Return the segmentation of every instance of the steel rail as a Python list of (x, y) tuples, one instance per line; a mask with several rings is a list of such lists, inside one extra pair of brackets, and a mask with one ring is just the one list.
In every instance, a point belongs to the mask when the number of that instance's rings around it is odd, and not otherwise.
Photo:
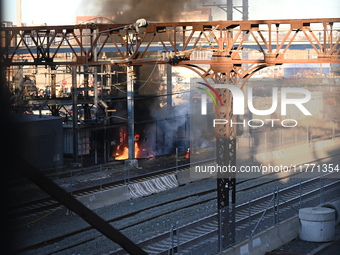
[[(60, 205), (57, 201), (50, 197), (45, 197), (31, 201), (15, 205), (9, 208), (9, 212), (13, 218), (26, 218), (31, 216), (49, 212), (60, 206)], [(190, 169), (190, 164), (184, 164), (177, 167), (176, 166), (164, 169), (150, 173), (144, 174), (131, 178), (129, 183), (131, 184), (149, 180), (154, 178), (161, 177), (165, 175), (174, 174), (178, 171), (185, 171)], [(124, 180), (117, 181), (106, 183), (99, 185), (97, 184), (93, 186), (72, 191), (72, 193), (75, 197), (79, 197), (90, 194), (105, 190), (109, 190), (113, 188), (121, 186), (126, 185)], [(271, 179), (270, 176), (275, 176), (277, 173), (271, 173), (266, 175), (262, 175), (249, 179), (241, 180), (236, 183), (238, 185), (244, 183), (253, 181), (257, 179), (270, 179), (267, 181), (263, 182), (243, 188), (237, 189), (237, 192), (242, 192), (258, 187), (278, 181), (293, 177), (304, 172), (298, 172), (279, 178)], [(300, 165), (295, 166), (297, 167), (304, 166), (304, 164), (310, 164), (317, 161), (325, 159), (335, 157), (332, 155), (317, 160), (306, 162)], [(214, 162), (215, 159), (209, 159), (196, 162), (197, 163), (207, 163)], [(216, 189), (212, 189), (212, 191), (216, 191)]]
[[(217, 239), (218, 230), (217, 213), (184, 226), (179, 227), (179, 231), (181, 234), (180, 240), (185, 240), (179, 243), (179, 247), (171, 247), (170, 232), (166, 232), (156, 237), (143, 241), (137, 243), (150, 254), (169, 254), (170, 250), (175, 248), (180, 250), (187, 249), (197, 244), (201, 241), (211, 239), (209, 238)], [(268, 198), (272, 197), (273, 193), (252, 201), (253, 207), (264, 207), (264, 209), (258, 209), (251, 214), (251, 218), (254, 220), (259, 219), (264, 215), (265, 211), (273, 209), (272, 205), (268, 204)], [(310, 200), (314, 193), (314, 199), (315, 199), (320, 195), (315, 193), (320, 191), (318, 188), (313, 187), (314, 179), (313, 180), (304, 182), (304, 186), (308, 184), (307, 190), (309, 188), (311, 189), (301, 196)], [(239, 215), (236, 220), (236, 228), (238, 228), (242, 225), (248, 224), (249, 216), (245, 216), (240, 219)], [(332, 183), (325, 185), (325, 187), (332, 188), (329, 192), (336, 190), (339, 190), (339, 186), (340, 180), (336, 180)], [(109, 252), (106, 254), (125, 254), (121, 249)], [(248, 207), (247, 203), (236, 206), (237, 213), (243, 207)], [(300, 199), (300, 196), (296, 196), (289, 199), (290, 202)], [(279, 204), (283, 211), (285, 209), (281, 206), (287, 205), (287, 201)], [(157, 253), (151, 252), (157, 248)], [(287, 188), (286, 191), (289, 192), (291, 188)], [(270, 218), (272, 212), (268, 213)], [(187, 234), (192, 236), (184, 236)], [(163, 247), (162, 251), (159, 250)], [(252, 232), (254, 233), (256, 229)]]
[[(206, 198), (200, 201), (177, 207), (173, 210), (160, 213), (146, 218), (141, 221), (131, 223), (117, 230), (124, 230), (151, 220), (160, 217), (168, 215), (176, 211), (207, 203), (216, 199), (216, 197), (211, 198)], [(59, 242), (77, 234), (94, 229), (91, 227), (86, 227), (52, 239), (43, 241), (43, 242), (28, 246), (17, 251), (19, 253), (30, 250), (35, 249), (54, 243)], [(170, 201), (166, 201), (160, 204), (150, 206), (146, 208), (142, 210), (149, 210), (176, 202), (183, 201), (191, 197), (208, 195), (217, 191), (213, 188), (199, 193), (182, 196)], [(257, 207), (258, 211), (254, 209), (250, 217), (254, 219), (263, 213), (263, 209), (268, 200), (273, 194), (267, 194), (269, 195), (262, 196), (252, 201), (252, 206)], [(284, 193), (293, 194), (295, 190), (299, 189), (301, 185), (306, 186), (308, 188), (313, 188), (315, 183), (319, 180), (319, 176), (314, 178), (291, 186), (281, 190), (280, 191), (281, 196), (284, 196)], [(237, 206), (237, 224), (245, 224), (248, 222), (249, 216), (239, 217), (243, 215), (249, 215), (245, 212), (247, 211), (248, 203), (244, 203)], [(113, 223), (126, 218), (132, 217), (140, 213), (140, 211), (135, 211), (109, 220), (108, 223)], [(93, 240), (100, 236), (96, 235), (97, 236), (88, 238), (86, 240), (76, 244), (67, 245), (67, 246), (59, 249), (60, 252)], [(207, 223), (211, 224), (212, 217), (216, 217), (217, 213), (202, 220), (195, 221), (194, 226), (191, 222), (188, 226), (192, 228), (195, 226), (199, 227), (202, 222), (207, 221)], [(144, 241), (147, 243), (156, 243), (166, 235), (169, 236), (169, 231), (156, 237), (152, 240)], [(276, 181), (291, 177), (291, 175), (274, 180)], [(180, 228), (182, 233), (188, 230), (182, 226)], [(261, 183), (264, 185), (271, 183), (272, 181)], [(202, 238), (201, 236), (192, 239), (191, 243), (198, 238)], [(298, 199), (298, 196), (289, 200), (289, 201)], [(285, 204), (287, 202), (281, 202), (279, 205)], [(304, 195), (315, 192), (316, 191), (312, 191)], [(269, 206), (269, 211), (273, 207)], [(215, 231), (210, 231), (211, 235)], [(204, 234), (205, 236), (210, 234)], [(257, 187), (261, 185), (256, 185)]]

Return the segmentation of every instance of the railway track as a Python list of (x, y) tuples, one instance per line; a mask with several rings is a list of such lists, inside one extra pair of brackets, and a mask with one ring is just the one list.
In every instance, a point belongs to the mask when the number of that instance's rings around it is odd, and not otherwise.
[[(161, 203), (144, 208), (143, 207), (143, 211), (158, 208), (157, 213), (153, 215), (150, 215), (141, 220), (137, 222), (132, 222), (128, 224), (123, 227), (119, 228), (119, 230), (127, 229), (135, 225), (143, 223), (161, 216), (165, 216), (172, 213), (172, 211), (165, 211), (161, 210), (161, 206), (169, 205), (169, 203), (176, 203), (187, 200), (189, 198), (199, 197), (211, 194), (215, 190), (208, 189), (208, 190), (188, 195), (184, 195), (173, 200), (169, 201), (165, 201)], [(33, 250), (48, 245), (65, 240), (65, 239), (93, 229), (92, 227), (86, 227), (81, 229), (67, 233), (67, 234), (38, 243), (24, 248), (17, 251), (19, 253), (26, 251)], [(181, 210), (213, 200), (215, 198), (204, 198), (202, 200), (190, 203), (185, 203), (185, 205), (178, 205), (175, 210)], [(110, 223), (114, 223), (126, 218), (131, 218), (140, 213), (140, 211), (133, 211), (135, 212), (128, 213), (118, 217), (113, 218), (108, 221)], [(57, 252), (61, 252), (68, 249), (73, 247), (79, 245), (78, 242), (77, 244), (68, 246), (53, 252), (53, 253)], [(81, 242), (84, 243), (92, 240), (98, 237), (98, 232), (96, 235)]]
[[(52, 211), (61, 206), (59, 202), (48, 196), (42, 198), (13, 206), (8, 210), (13, 219), (23, 219), (35, 216), (43, 215)], [(184, 164), (184, 165), (161, 170), (156, 172), (146, 174), (136, 177), (131, 178), (129, 183), (132, 184), (134, 183), (146, 181), (150, 179), (155, 178), (161, 177), (167, 175), (176, 173), (176, 171), (184, 171), (190, 169), (190, 164)], [(120, 180), (99, 185), (97, 184), (94, 186), (85, 188), (73, 191), (72, 193), (75, 197), (79, 197), (110, 189), (121, 186), (126, 185), (125, 180)], [(288, 178), (288, 177), (280, 177), (282, 178), (269, 179), (263, 182), (243, 188), (237, 189), (238, 192), (245, 191), (271, 183), (280, 180)], [(237, 185), (257, 179), (263, 178), (263, 176), (259, 176), (251, 179), (247, 179), (238, 181)], [(208, 164), (215, 161), (214, 159), (210, 159), (204, 161), (198, 162)], [(296, 176), (301, 173), (295, 173), (290, 175), (289, 178)], [(276, 173), (272, 173), (265, 176), (267, 178), (274, 175)], [(310, 162), (305, 162), (308, 164), (315, 162), (314, 160)], [(320, 159), (331, 158), (331, 156)], [(212, 192), (216, 190), (211, 190)]]
[[(276, 205), (270, 203), (273, 193), (256, 199), (251, 201), (252, 209), (250, 214), (249, 203), (244, 203), (236, 206), (236, 232), (241, 231), (253, 226), (255, 224), (250, 224), (249, 216), (254, 223), (258, 222), (262, 215), (264, 221), (273, 218), (274, 213), (273, 210), (275, 206), (280, 207), (281, 215), (291, 208), (299, 208), (300, 199), (307, 201), (315, 201), (319, 200), (320, 192), (319, 188), (315, 188), (320, 183), (320, 178), (314, 178), (281, 190), (279, 193), (281, 197), (280, 202)], [(149, 254), (168, 254), (174, 251), (178, 252), (180, 250), (182, 254), (191, 254), (190, 249), (201, 242), (210, 239), (217, 242), (218, 234), (218, 215), (216, 213), (205, 218), (180, 227), (176, 229), (178, 237), (174, 238), (174, 234), (169, 231), (151, 238), (137, 243), (142, 248)], [(327, 191), (325, 195), (334, 192), (339, 192), (340, 188), (340, 180), (336, 179), (328, 179), (324, 186)], [(127, 254), (123, 249), (118, 249), (113, 251), (109, 251), (105, 254)], [(250, 232), (249, 235), (253, 235), (262, 228), (258, 228)], [(239, 237), (238, 242), (243, 241)]]
[[(170, 201), (166, 201), (143, 208), (143, 211), (157, 208), (157, 214), (149, 216), (137, 222), (131, 221), (132, 222), (122, 227), (118, 230), (125, 230), (154, 219), (160, 217), (169, 215), (175, 211), (187, 209), (191, 207), (203, 205), (209, 203), (215, 203), (216, 197), (213, 193), (217, 191), (215, 189), (208, 189), (201, 192), (182, 196)], [(199, 240), (207, 238), (211, 235), (216, 235), (217, 222), (216, 215), (213, 215), (205, 219), (196, 222), (194, 225), (190, 224), (185, 228), (183, 226), (180, 228), (181, 238), (188, 236), (188, 238), (183, 238), (184, 243), (180, 243), (180, 248), (191, 246), (193, 242), (197, 243)], [(34, 244), (18, 250), (19, 253), (36, 249), (56, 243), (63, 242), (69, 238), (93, 229), (90, 227), (86, 227), (42, 242)], [(154, 245), (155, 243), (159, 244), (164, 243), (164, 246), (173, 247), (173, 245), (169, 245), (170, 232), (167, 232), (162, 235), (157, 236), (157, 238), (150, 240), (146, 240), (141, 243), (142, 247), (146, 247), (147, 250), (151, 242)], [(243, 221), (245, 225), (249, 220), (249, 215), (245, 215), (249, 204), (246, 204), (237, 206), (237, 219), (238, 228), (244, 228), (244, 225), (240, 225)], [(268, 197), (267, 195), (256, 200), (256, 202), (252, 201), (252, 213), (250, 216), (252, 219), (256, 219), (263, 208), (263, 204)], [(98, 233), (91, 237), (71, 245), (67, 244), (61, 248), (53, 251), (53, 253), (58, 252), (62, 252), (87, 242), (89, 242), (99, 237)], [(115, 223), (125, 218), (132, 218), (141, 212), (139, 211), (135, 211), (109, 220), (110, 223)], [(176, 206), (172, 211), (165, 211), (158, 209), (164, 206), (173, 203), (179, 203), (187, 200), (192, 201), (180, 206)], [(197, 235), (185, 235), (186, 231), (192, 229)], [(254, 186), (265, 185), (277, 180), (270, 180)], [(292, 197), (287, 197), (281, 192), (282, 199), (288, 200), (292, 200)], [(239, 192), (251, 189), (253, 187), (245, 187), (247, 188), (237, 190)], [(201, 233), (202, 228), (208, 230), (208, 233)], [(294, 194), (298, 191), (292, 189), (288, 192)], [(192, 200), (196, 197), (203, 197), (199, 200)], [(310, 183), (308, 187), (312, 187), (315, 183), (314, 179), (314, 184)], [(124, 252), (118, 250), (114, 252)], [(280, 179), (288, 178), (287, 176)], [(238, 184), (246, 182), (242, 181)], [(197, 225), (197, 229), (193, 228)], [(204, 221), (207, 221), (205, 225)]]
[[(9, 208), (9, 212), (13, 219), (19, 219), (27, 218), (33, 216), (38, 216), (49, 212), (60, 206), (59, 202), (48, 196), (15, 205), (14, 205)], [(116, 181), (105, 183), (101, 185), (97, 182), (95, 185), (88, 187), (72, 191), (72, 193), (75, 197), (79, 197), (106, 190), (109, 190), (121, 186), (126, 185), (125, 179)], [(161, 177), (166, 175), (175, 173), (177, 169), (179, 171), (187, 169), (187, 165), (180, 166), (164, 169), (150, 173), (145, 174), (130, 178), (129, 183), (131, 184), (139, 182), (146, 181), (153, 178)]]
[[(10, 208), (9, 212), (13, 219), (23, 219), (35, 216), (43, 215), (52, 211), (61, 206), (59, 202), (48, 196), (39, 199), (16, 205)], [(161, 177), (169, 174), (173, 174), (177, 171), (184, 171), (190, 169), (190, 164), (186, 164), (181, 166), (165, 169), (152, 173), (150, 173), (136, 177), (130, 179), (130, 184), (146, 181), (155, 178)], [(110, 189), (121, 186), (126, 185), (125, 180), (116, 181), (107, 183), (102, 185), (97, 185), (77, 190), (72, 192), (75, 197), (79, 197)], [(263, 178), (265, 181), (246, 187), (237, 189), (237, 192), (245, 191), (271, 183), (276, 181), (294, 177), (301, 173), (297, 172), (285, 177), (282, 177), (273, 179), (267, 178), (276, 174), (275, 173), (267, 174), (264, 179), (263, 176), (237, 181), (237, 185), (248, 182)], [(214, 162), (214, 158), (200, 162), (206, 164)], [(334, 156), (330, 156), (317, 160), (321, 160), (333, 157)], [(310, 164), (317, 161), (312, 161), (310, 162), (306, 162), (306, 164)], [(209, 192), (215, 192), (217, 189), (213, 189)]]

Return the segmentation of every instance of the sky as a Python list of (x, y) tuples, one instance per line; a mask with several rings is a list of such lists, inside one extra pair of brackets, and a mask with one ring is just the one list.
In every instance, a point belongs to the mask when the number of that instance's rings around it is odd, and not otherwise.
[[(253, 0), (249, 0), (249, 20), (279, 19), (292, 19), (315, 18), (340, 18), (340, 0)], [(76, 23), (76, 16), (89, 15), (98, 15), (98, 13), (93, 13), (92, 8), (93, 0), (22, 0), (22, 20), (26, 25), (47, 23), (47, 25), (71, 25)], [(3, 12), (3, 21), (11, 21), (15, 22), (16, 18), (16, 0), (2, 0), (3, 4), (1, 9)], [(226, 13), (213, 6), (212, 13), (215, 20), (226, 18)], [(198, 6), (202, 6), (203, 2), (206, 4), (214, 2), (219, 3), (227, 2), (224, 0), (201, 0), (202, 4), (197, 0)], [(234, 20), (241, 20), (241, 15), (236, 11), (234, 11)], [(241, 0), (234, 0), (234, 5), (240, 4)]]

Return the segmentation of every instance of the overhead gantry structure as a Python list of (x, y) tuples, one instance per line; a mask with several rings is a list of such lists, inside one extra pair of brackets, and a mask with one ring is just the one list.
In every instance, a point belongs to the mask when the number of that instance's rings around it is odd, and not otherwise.
[[(197, 73), (206, 83), (210, 82), (232, 84), (241, 88), (252, 75), (265, 67), (290, 63), (340, 63), (340, 18), (333, 19), (265, 20), (241, 21), (212, 21), (190, 22), (151, 23), (139, 28), (137, 24), (92, 24), (68, 26), (16, 27), (1, 28), (1, 46), (4, 53), (1, 57), (1, 64), (5, 66), (36, 65), (45, 65), (54, 68), (60, 65), (78, 66), (107, 65), (121, 65), (131, 67), (136, 65), (157, 64), (169, 64), (175, 66), (185, 67)], [(218, 205), (221, 237), (220, 244), (221, 249), (234, 243), (235, 239), (235, 202), (236, 188), (235, 175), (231, 174), (226, 177), (218, 178), (217, 184), (218, 192)], [(216, 131), (217, 141), (217, 164), (222, 166), (235, 165), (236, 161), (236, 133), (235, 126), (221, 125)], [(218, 119), (231, 119), (235, 118), (232, 113), (232, 96), (228, 89), (219, 89), (223, 104), (214, 110)], [(305, 54), (298, 56), (290, 53), (296, 49), (311, 49), (311, 55)], [(201, 54), (208, 57), (198, 58), (203, 51), (211, 54)], [(102, 57), (106, 52), (110, 52), (109, 58)], [(68, 54), (68, 57), (60, 58), (62, 54)]]
[[(306, 20), (234, 21), (179, 22), (165, 23), (150, 23), (144, 28), (139, 28), (134, 24), (92, 24), (68, 26), (14, 27), (2, 28), (1, 35), (1, 45), (4, 53), (1, 57), (1, 63), (5, 66), (28, 65), (42, 65), (54, 67), (61, 65), (100, 65), (109, 64), (122, 65), (167, 64), (181, 66), (191, 69), (204, 79), (211, 78), (216, 83), (227, 81), (236, 85), (242, 80), (243, 83), (257, 71), (268, 66), (290, 63), (339, 63), (339, 19), (309, 19)], [(293, 49), (313, 49), (313, 58), (306, 59), (306, 55), (299, 58), (288, 52)], [(213, 56), (209, 59), (193, 59), (194, 52), (211, 51)], [(249, 60), (247, 53), (251, 51), (256, 51), (258, 55)], [(106, 52), (112, 52), (110, 59), (100, 57)], [(60, 58), (59, 55), (69, 53), (71, 57)], [(202, 65), (209, 65), (208, 69), (203, 68)]]
[[(313, 48), (318, 57), (314, 59), (309, 59), (307, 63), (338, 63), (339, 45), (339, 19), (309, 19), (307, 20), (229, 21), (182, 22), (160, 23), (150, 23), (144, 28), (139, 28), (134, 24), (93, 24), (66, 26), (9, 27), (2, 28), (1, 35), (1, 45), (5, 54), (1, 58), (2, 64), (7, 66), (16, 65), (84, 65), (107, 64), (128, 64), (133, 65), (158, 63), (163, 64), (179, 64), (183, 65), (216, 64), (215, 62), (232, 65), (249, 64), (264, 64), (271, 65), (287, 63), (305, 63), (306, 59), (298, 59), (285, 56), (287, 50)], [(206, 50), (223, 53), (224, 58), (220, 61), (204, 59), (199, 61), (190, 59), (192, 52)], [(261, 52), (264, 57), (254, 60), (242, 59), (239, 53), (251, 49)], [(171, 62), (149, 53), (159, 51), (171, 53)], [(100, 55), (104, 52), (115, 52), (116, 56), (109, 61), (101, 60)], [(58, 61), (57, 55), (71, 52), (72, 56), (69, 60)], [(26, 54), (26, 59), (17, 59), (16, 56)], [(205, 75), (211, 74), (210, 70)]]

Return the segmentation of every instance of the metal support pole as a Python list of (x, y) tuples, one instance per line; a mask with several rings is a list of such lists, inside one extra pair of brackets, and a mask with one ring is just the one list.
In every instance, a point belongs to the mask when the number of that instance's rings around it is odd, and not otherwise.
[(250, 234), (249, 232), (249, 237), (250, 239), (252, 235), (251, 222), (251, 200), (249, 200), (248, 203), (248, 223)]
[[(99, 67), (95, 66), (94, 69), (94, 104), (95, 110), (97, 110), (98, 102), (98, 81), (97, 68)], [(101, 91), (103, 91), (102, 89)]]
[(278, 224), (279, 220), (279, 191), (278, 187), (274, 190), (273, 195), (274, 196), (273, 203), (273, 225), (274, 225)]
[(280, 209), (279, 204), (280, 200), (279, 193), (279, 187), (277, 187), (277, 222), (276, 222), (278, 225), (280, 218), (280, 214), (279, 207)]
[(274, 190), (273, 193), (273, 225), (277, 224), (276, 223), (276, 215), (277, 217), (276, 210), (276, 203), (277, 199), (276, 194), (276, 190)]
[[(96, 112), (95, 115), (97, 121), (98, 111), (98, 77), (97, 72), (98, 68), (96, 65), (94, 68), (94, 108)], [(95, 146), (95, 152), (94, 159), (96, 165), (98, 160), (97, 146)], [(95, 144), (97, 144), (97, 129), (95, 132)], [(102, 89), (101, 91), (103, 91)]]
[(85, 87), (84, 94), (84, 99), (88, 99), (89, 93), (89, 91), (87, 90), (89, 86), (89, 70), (88, 66), (83, 66), (83, 73), (84, 81), (83, 79), (84, 85), (84, 89)]
[[(51, 98), (54, 99), (56, 98), (56, 79), (55, 68), (51, 67), (50, 74), (51, 90)], [(56, 105), (52, 105), (50, 109), (52, 114), (52, 116), (59, 116), (59, 110)]]
[(176, 148), (176, 176), (178, 172), (178, 148)]
[(100, 179), (99, 177), (100, 181), (100, 192), (102, 192), (102, 166), (100, 163)]
[(174, 255), (174, 246), (175, 248), (174, 241), (174, 227), (175, 226), (171, 225), (170, 230), (171, 245), (171, 250), (170, 254), (173, 255)]
[(323, 185), (324, 187), (323, 180), (322, 176), (320, 176), (320, 204), (323, 204), (324, 202), (323, 189), (324, 189)]
[[(219, 219), (219, 243), (220, 252), (235, 243), (235, 214), (236, 192), (236, 174), (231, 172), (226, 174), (218, 173), (217, 176), (217, 196)], [(236, 166), (236, 127), (234, 124), (231, 128), (229, 125), (219, 125), (219, 127), (216, 126), (216, 163), (221, 167)], [(217, 106), (216, 113), (216, 118), (221, 119), (231, 119), (236, 123), (236, 116), (233, 116), (232, 111), (232, 97), (231, 92), (227, 89), (217, 89), (222, 99), (222, 102), (226, 102), (227, 105)]]
[(243, 20), (248, 20), (249, 18), (249, 9), (248, 0), (242, 0), (242, 10)]
[(222, 216), (224, 214), (224, 210), (223, 209), (219, 209), (218, 212), (218, 220), (219, 224), (218, 231), (218, 240), (219, 240), (218, 244), (218, 248), (220, 252), (223, 251), (223, 244), (222, 240), (223, 236), (222, 230), (221, 223), (223, 223)]
[[(170, 231), (171, 245), (171, 249), (170, 254), (174, 255), (175, 254), (180, 254), (179, 249), (179, 231), (178, 222), (176, 222), (175, 226), (171, 225)], [(176, 245), (175, 242), (175, 237), (176, 239)]]
[(134, 131), (134, 82), (132, 78), (133, 74), (133, 66), (128, 66), (127, 69), (127, 95), (128, 123), (128, 159), (130, 160), (135, 159), (134, 140), (135, 142)]
[(233, 0), (227, 0), (227, 20), (233, 20)]
[[(98, 162), (98, 153), (97, 149), (98, 150), (97, 146), (95, 146), (95, 149), (94, 154), (95, 152), (94, 159), (94, 163), (97, 164)], [(97, 133), (98, 131), (96, 130), (94, 134), (94, 144), (97, 144), (98, 143), (98, 139), (97, 135), (98, 137)]]
[(170, 113), (172, 106), (172, 66), (170, 65), (166, 65), (167, 75), (167, 109)]
[(78, 67), (74, 66), (72, 68), (72, 105), (73, 111), (72, 116), (72, 120), (73, 126), (72, 124), (73, 138), (73, 162), (76, 163), (78, 159), (78, 134), (77, 129), (78, 121), (77, 116), (78, 118), (77, 101), (77, 68)]
[(177, 254), (180, 254), (180, 247), (179, 232), (179, 223), (177, 220), (176, 225), (176, 239), (177, 245), (176, 250)]
[(51, 98), (54, 99), (56, 98), (56, 79), (55, 68), (51, 67), (50, 71), (50, 75), (51, 91)]
[(107, 130), (108, 122), (107, 115), (105, 120), (104, 135), (104, 139), (103, 146), (104, 156), (103, 154), (104, 158), (104, 163), (107, 163), (108, 158), (107, 155), (108, 154), (107, 151)]
[[(89, 68), (86, 66), (83, 67), (84, 79), (84, 87), (86, 90), (84, 92), (84, 99), (87, 100), (89, 99), (89, 90), (88, 92), (89, 84)], [(87, 103), (83, 105), (84, 113), (84, 119), (87, 120), (91, 119), (91, 115), (90, 108), (88, 103)]]
[(299, 188), (299, 209), (301, 209), (302, 203), (302, 184), (300, 179)]

